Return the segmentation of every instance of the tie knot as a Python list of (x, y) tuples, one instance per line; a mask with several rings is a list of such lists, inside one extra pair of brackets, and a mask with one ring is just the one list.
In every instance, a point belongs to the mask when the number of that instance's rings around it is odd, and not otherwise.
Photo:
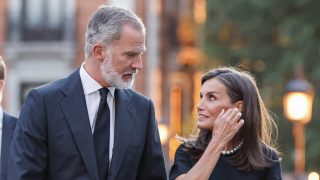
[(103, 88), (99, 89), (99, 90), (101, 98), (105, 98), (106, 99), (109, 92), (109, 89), (107, 88)]

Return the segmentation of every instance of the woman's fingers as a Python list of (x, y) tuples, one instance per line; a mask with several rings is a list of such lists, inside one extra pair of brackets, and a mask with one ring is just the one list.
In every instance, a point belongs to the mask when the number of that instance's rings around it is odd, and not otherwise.
[(218, 116), (216, 122), (219, 123), (222, 121), (229, 121), (230, 116), (232, 113), (232, 109), (229, 109), (221, 115), (220, 118)]
[(232, 108), (234, 109), (228, 109), (228, 110), (224, 112), (224, 110), (219, 114), (217, 118), (214, 126), (213, 135), (218, 137), (219, 138), (225, 139), (227, 141), (231, 139), (239, 130), (242, 126), (244, 122), (243, 118), (239, 121), (242, 115), (237, 108)]
[(228, 118), (226, 117), (230, 117), (232, 115), (233, 111), (233, 109), (228, 109), (224, 114), (222, 117), (227, 120)]
[(231, 112), (230, 109), (226, 110), (226, 112), (223, 108), (222, 110), (217, 117), (214, 123), (215, 124), (214, 126), (214, 130), (216, 126), (216, 128), (220, 127), (220, 125), (224, 124), (224, 121), (226, 121), (230, 115)]
[(227, 135), (226, 133), (225, 139), (226, 137), (226, 141), (230, 141), (239, 130), (243, 125), (244, 124), (244, 120), (242, 119), (234, 125), (233, 128), (232, 127)]
[(219, 119), (224, 115), (225, 111), (223, 108), (222, 110), (217, 117), (217, 119)]
[[(232, 124), (236, 122), (240, 119), (241, 115), (242, 114), (240, 114), (240, 118), (238, 113), (240, 113), (239, 111), (237, 108), (232, 108), (234, 109), (229, 109), (222, 115), (220, 119), (229, 123), (230, 124)], [(219, 118), (216, 119), (219, 120)]]
[(232, 125), (234, 123), (237, 123), (240, 119), (242, 115), (242, 113), (241, 112), (237, 112), (234, 116), (231, 121), (232, 121)]
[(238, 121), (235, 128), (236, 130), (237, 133), (242, 126), (243, 126), (244, 122), (243, 118), (242, 120), (241, 118), (239, 122)]

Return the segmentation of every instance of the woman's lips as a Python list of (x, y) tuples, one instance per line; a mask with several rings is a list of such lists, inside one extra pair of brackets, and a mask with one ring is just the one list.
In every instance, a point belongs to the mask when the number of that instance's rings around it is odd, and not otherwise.
[(200, 114), (198, 116), (199, 120), (201, 118), (208, 118), (209, 116), (208, 115)]

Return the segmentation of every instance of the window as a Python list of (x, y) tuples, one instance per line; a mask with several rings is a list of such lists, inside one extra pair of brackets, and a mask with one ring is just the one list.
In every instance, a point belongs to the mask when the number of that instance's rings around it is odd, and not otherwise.
[(30, 41), (60, 41), (68, 39), (72, 39), (72, 34), (74, 23), (74, 13), (75, 5), (74, 0), (10, 0), (9, 13), (9, 40)]

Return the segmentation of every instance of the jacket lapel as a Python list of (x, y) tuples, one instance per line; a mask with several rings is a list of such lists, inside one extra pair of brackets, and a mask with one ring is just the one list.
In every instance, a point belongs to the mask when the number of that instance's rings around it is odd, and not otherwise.
[(130, 101), (131, 95), (128, 90), (122, 89), (116, 89), (116, 93), (115, 95), (116, 99), (115, 104), (115, 130), (114, 145), (112, 159), (111, 163), (110, 172), (113, 177), (115, 177), (119, 170), (127, 149), (130, 139), (131, 135), (132, 137), (133, 118), (136, 113), (136, 108), (132, 105)]
[(62, 91), (65, 96), (65, 98), (61, 101), (60, 105), (63, 112), (66, 118), (72, 132), (84, 163), (87, 170), (92, 179), (98, 179), (98, 171), (96, 163), (92, 133), (88, 115), (84, 93), (79, 73), (79, 69), (70, 75), (66, 83), (62, 88)]

